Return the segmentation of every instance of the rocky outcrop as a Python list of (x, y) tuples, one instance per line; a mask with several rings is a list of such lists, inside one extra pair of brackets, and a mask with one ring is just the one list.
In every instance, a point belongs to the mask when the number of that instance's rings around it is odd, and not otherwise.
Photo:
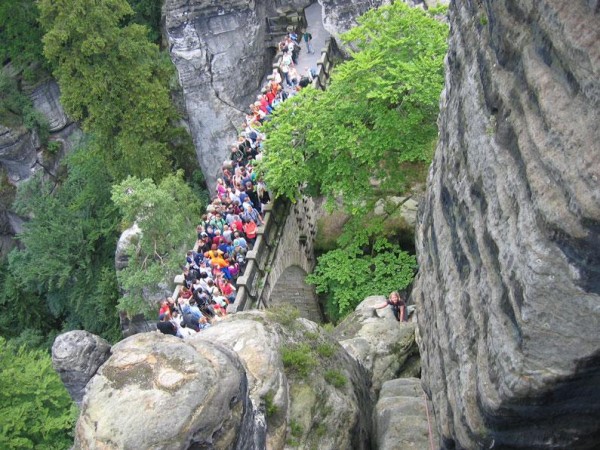
[[(32, 86), (27, 86), (25, 91), (31, 100), (34, 108), (44, 117), (48, 124), (49, 140), (60, 143), (60, 148), (54, 155), (44, 151), (42, 144), (38, 135), (22, 126), (6, 126), (0, 123), (0, 181), (0, 189), (4, 197), (6, 193), (2, 184), (8, 183), (14, 187), (19, 183), (28, 179), (36, 172), (41, 172), (51, 177), (55, 177), (61, 158), (80, 142), (82, 134), (78, 126), (67, 118), (60, 102), (60, 92), (57, 84), (53, 79), (49, 79)], [(23, 219), (17, 216), (12, 210), (12, 199), (2, 198), (0, 202), (0, 258), (4, 257), (15, 245), (14, 237), (19, 231)]]
[(453, 2), (450, 11), (451, 34), (447, 61), (446, 88), (441, 100), (440, 139), (429, 176), (427, 198), (423, 201), (417, 232), (418, 259), (420, 270), (412, 296), (418, 306), (424, 385), (433, 402), (445, 448), (595, 448), (600, 440), (600, 337), (598, 333), (600, 294), (600, 146), (600, 19), (597, 1), (530, 0), (521, 2), (484, 0), (476, 2)]
[(323, 10), (323, 24), (326, 30), (338, 40), (341, 34), (358, 24), (355, 19), (369, 10), (380, 6), (390, 4), (391, 0), (360, 0), (356, 1), (340, 0), (320, 0)]
[(52, 347), (52, 359), (53, 365), (70, 395), (77, 404), (81, 405), (86, 386), (98, 369), (109, 358), (111, 347), (107, 341), (86, 331), (78, 330), (61, 334), (55, 340)]
[(413, 449), (417, 450), (439, 448), (437, 435), (430, 405), (421, 387), (421, 380), (417, 378), (400, 378), (387, 381), (383, 384), (374, 412), (376, 448), (380, 450)]
[(65, 128), (71, 122), (65, 113), (60, 100), (60, 92), (59, 87), (55, 80), (51, 79), (42, 83), (33, 88), (29, 96), (35, 109), (41, 113), (46, 119), (51, 133), (57, 132)]
[(258, 449), (297, 446), (304, 448), (336, 449), (345, 448), (370, 449), (372, 400), (369, 393), (367, 373), (333, 339), (316, 324), (305, 319), (295, 319), (289, 312), (255, 312), (236, 314), (191, 338), (184, 340), (154, 332), (134, 335), (113, 346), (111, 356), (88, 385), (76, 429), (75, 448), (219, 448)]
[(414, 377), (419, 375), (420, 370), (418, 350), (415, 340), (415, 323), (398, 323), (389, 308), (374, 311), (374, 307), (387, 301), (384, 296), (372, 296), (367, 298), (357, 306), (356, 310), (342, 321), (335, 329), (333, 335), (350, 355), (356, 359), (370, 374), (373, 393), (377, 395), (383, 383), (389, 380), (401, 377)]
[(238, 439), (237, 432), (249, 413), (246, 407), (247, 381), (239, 360), (233, 352), (217, 344), (201, 340), (185, 343), (178, 338), (157, 333), (144, 333), (128, 338), (113, 347), (113, 354), (90, 383), (76, 427), (75, 448), (133, 449), (138, 448), (189, 448), (193, 445), (197, 448), (245, 448)]

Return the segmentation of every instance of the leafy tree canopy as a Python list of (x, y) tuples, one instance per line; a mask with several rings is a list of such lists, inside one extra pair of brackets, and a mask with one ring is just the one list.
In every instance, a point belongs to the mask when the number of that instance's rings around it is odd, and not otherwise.
[(61, 100), (68, 114), (76, 120), (81, 120), (86, 131), (93, 132), (104, 155), (104, 161), (115, 178), (123, 179), (128, 173), (142, 178), (149, 177), (157, 180), (170, 170), (174, 151), (171, 141), (174, 136), (171, 124), (177, 116), (170, 100), (168, 83), (173, 71), (167, 56), (160, 54), (158, 46), (149, 42), (146, 27), (136, 24), (122, 25), (134, 12), (125, 0), (65, 0), (58, 2), (51, 0), (39, 0), (40, 21), (46, 33), (43, 39), (45, 55), (55, 68), (54, 73), (61, 87)]
[(352, 58), (335, 68), (330, 85), (326, 91), (304, 89), (298, 95), (282, 104), (266, 128), (268, 135), (261, 169), (269, 186), (278, 194), (294, 199), (299, 195), (298, 189), (301, 185), (308, 195), (326, 195), (330, 200), (340, 197), (352, 212), (370, 207), (371, 200), (403, 191), (404, 175), (401, 168), (405, 162), (430, 160), (437, 136), (436, 122), (440, 92), (443, 86), (443, 59), (446, 52), (447, 25), (435, 20), (430, 13), (398, 1), (391, 5), (370, 11), (359, 19), (359, 25), (341, 37), (352, 49)]
[(1, 0), (0, 5), (0, 63), (4, 64), (9, 60), (17, 71), (23, 70), (26, 78), (31, 79), (35, 74), (35, 66), (40, 67), (45, 63), (41, 46), (42, 31), (38, 22), (38, 11), (34, 0)]
[(148, 27), (149, 31), (149, 37), (152, 42), (159, 43), (161, 38), (160, 22), (161, 20), (161, 8), (164, 0), (129, 0), (129, 3), (134, 11), (134, 22)]
[(149, 314), (157, 306), (149, 304), (145, 298), (157, 286), (166, 281), (170, 282), (176, 274), (180, 272), (183, 261), (182, 255), (195, 238), (193, 218), (200, 216), (201, 205), (189, 186), (183, 181), (182, 172), (175, 175), (168, 175), (157, 185), (152, 180), (129, 177), (113, 188), (112, 199), (123, 215), (125, 223), (129, 225), (136, 223), (142, 231), (140, 238), (130, 244), (128, 266), (117, 274), (120, 284), (126, 293), (119, 301), (119, 308), (130, 314), (142, 313)]
[(0, 447), (4, 449), (69, 449), (72, 445), (72, 432), (75, 421), (77, 409), (52, 366), (50, 357), (46, 352), (39, 350), (29, 351), (23, 348), (16, 350), (0, 337), (0, 405)]
[(15, 329), (28, 328), (45, 330), (49, 327), (82, 328), (109, 338), (114, 337), (118, 324), (115, 308), (117, 293), (114, 269), (114, 250), (118, 235), (119, 213), (110, 200), (112, 179), (96, 152), (81, 148), (66, 159), (68, 176), (64, 183), (57, 185), (38, 176), (19, 186), (15, 206), (17, 213), (32, 219), (25, 223), (23, 232), (18, 236), (24, 247), (10, 253), (8, 270), (3, 280), (5, 302), (0, 302), (0, 308), (3, 312), (0, 322), (0, 332), (6, 336), (14, 336), (15, 323), (20, 325)]
[(308, 283), (315, 285), (317, 293), (324, 294), (326, 314), (335, 323), (355, 309), (358, 304), (370, 295), (387, 295), (392, 291), (405, 289), (412, 281), (416, 267), (416, 258), (405, 251), (394, 241), (387, 228), (386, 215), (378, 216), (372, 215), (368, 217), (356, 217), (347, 222), (344, 231), (338, 240), (338, 247), (318, 257), (315, 270), (306, 278)]

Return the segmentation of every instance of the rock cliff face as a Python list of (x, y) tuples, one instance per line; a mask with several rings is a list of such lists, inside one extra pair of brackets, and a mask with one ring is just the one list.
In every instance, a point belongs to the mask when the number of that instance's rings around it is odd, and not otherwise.
[[(424, 396), (418, 379), (399, 378), (386, 389), (374, 414), (374, 402), (382, 385), (402, 373), (401, 363), (410, 356), (414, 342), (414, 324), (399, 324), (391, 317), (375, 317), (371, 306), (382, 301), (382, 297), (371, 297), (364, 301), (344, 326), (331, 335), (309, 320), (294, 317), (293, 311), (281, 309), (237, 313), (190, 338), (183, 340), (156, 332), (136, 334), (110, 348), (111, 355), (88, 383), (90, 368), (97, 369), (96, 355), (110, 355), (85, 332), (69, 332), (58, 337), (53, 348), (53, 361), (66, 383), (72, 379), (63, 375), (76, 373), (78, 392), (86, 392), (76, 430), (75, 448), (180, 448), (280, 449), (284, 448), (357, 449), (373, 448), (375, 439), (385, 448), (392, 449), (399, 439), (412, 443), (412, 448), (422, 448), (429, 438)], [(397, 344), (397, 338), (403, 342), (390, 352), (383, 351)], [(86, 354), (90, 356), (90, 364), (84, 364)]]
[(475, 2), (453, 2), (450, 11), (451, 34), (447, 64), (446, 86), (441, 102), (440, 137), (417, 230), (417, 247), (420, 272), (412, 295), (418, 305), (424, 384), (434, 404), (445, 448), (595, 448), (600, 440), (600, 336), (597, 329), (600, 322), (600, 143), (600, 4), (596, 1), (527, 0), (519, 2), (482, 0)]
[[(59, 100), (60, 96), (59, 88), (56, 82), (50, 79), (28, 89), (28, 94), (36, 110), (45, 118), (48, 123), (51, 141), (61, 142), (61, 150), (55, 155), (49, 155), (42, 151), (40, 140), (36, 133), (28, 130), (24, 126), (14, 127), (7, 127), (0, 123), (0, 176), (5, 177), (5, 182), (15, 186), (20, 182), (27, 180), (35, 171), (41, 171), (54, 176), (61, 157), (75, 146), (81, 137), (81, 131), (66, 115)], [(4, 257), (12, 248), (15, 244), (13, 237), (19, 230), (23, 220), (11, 211), (11, 200), (3, 197), (0, 201), (0, 258)]]
[(236, 140), (245, 115), (249, 110), (249, 104), (254, 101), (266, 72), (270, 69), (275, 50), (269, 46), (265, 24), (267, 17), (277, 15), (275, 8), (283, 5), (298, 9), (308, 6), (312, 1), (249, 1), (231, 0), (220, 2), (205, 0), (167, 0), (165, 4), (166, 28), (172, 61), (177, 68), (184, 95), (189, 123), (200, 165), (209, 185), (214, 187), (218, 171), (229, 153), (230, 144)]

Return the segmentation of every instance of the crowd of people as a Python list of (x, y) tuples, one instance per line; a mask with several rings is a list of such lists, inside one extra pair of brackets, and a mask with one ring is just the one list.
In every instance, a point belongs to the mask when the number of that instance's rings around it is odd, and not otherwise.
[[(197, 241), (194, 249), (187, 252), (183, 269), (184, 284), (179, 290), (176, 298), (170, 297), (163, 300), (160, 305), (157, 328), (160, 332), (184, 338), (207, 328), (227, 315), (227, 306), (235, 301), (237, 289), (236, 281), (243, 272), (246, 265), (246, 255), (256, 241), (258, 227), (262, 226), (264, 208), (271, 200), (268, 189), (263, 179), (257, 175), (254, 169), (254, 161), (259, 160), (266, 136), (261, 130), (262, 125), (279, 104), (311, 83), (315, 72), (307, 67), (301, 77), (297, 69), (300, 39), (296, 33), (291, 32), (278, 44), (281, 54), (280, 63), (273, 71), (254, 103), (250, 105), (237, 141), (230, 146), (230, 159), (223, 164), (222, 176), (218, 178), (213, 198), (196, 229)], [(305, 30), (300, 38), (307, 44), (308, 52), (313, 52), (311, 44), (312, 36)]]

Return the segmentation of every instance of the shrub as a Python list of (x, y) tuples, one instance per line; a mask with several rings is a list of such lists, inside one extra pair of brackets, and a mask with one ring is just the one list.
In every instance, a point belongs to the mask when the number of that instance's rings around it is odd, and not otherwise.
[(296, 319), (300, 317), (300, 313), (298, 309), (293, 306), (286, 305), (284, 306), (278, 306), (272, 307), (267, 310), (267, 313), (270, 319), (284, 326), (290, 327), (294, 323)]
[(274, 399), (274, 393), (273, 391), (269, 391), (264, 397), (265, 407), (266, 417), (268, 418), (272, 417), (277, 414), (278, 410), (278, 408), (276, 404), (275, 406)]
[(345, 386), (347, 382), (346, 377), (338, 371), (334, 369), (329, 369), (331, 370), (326, 371), (324, 377), (327, 382), (333, 386), (339, 389)]
[(316, 364), (315, 358), (312, 354), (310, 347), (306, 344), (296, 344), (289, 347), (283, 347), (281, 351), (284, 367), (304, 378), (308, 376)]
[(72, 446), (72, 432), (76, 414), (76, 408), (58, 376), (52, 367), (51, 360), (47, 353), (39, 350), (29, 351), (24, 348), (16, 349), (0, 336), (0, 364), (2, 368), (0, 372), (0, 448), (9, 449), (37, 448), (44, 449), (66, 449)]
[(329, 343), (322, 343), (318, 345), (316, 349), (318, 354), (322, 357), (326, 357), (327, 358), (332, 356), (335, 354), (336, 350), (335, 346)]

